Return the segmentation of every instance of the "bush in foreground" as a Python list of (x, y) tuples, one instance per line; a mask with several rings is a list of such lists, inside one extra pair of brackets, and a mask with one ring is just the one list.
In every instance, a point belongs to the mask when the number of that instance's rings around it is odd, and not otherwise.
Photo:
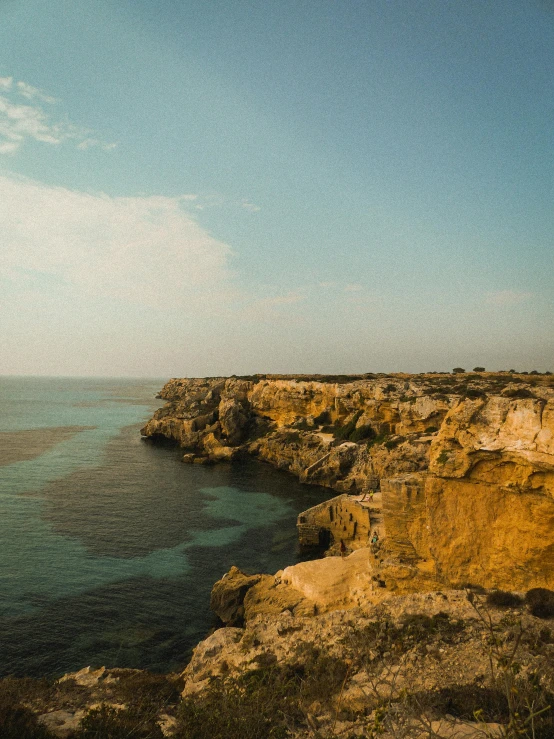
[(487, 595), (486, 601), (487, 605), (499, 608), (507, 608), (520, 606), (523, 602), (522, 598), (516, 594), (511, 592), (500, 590), (495, 590)]
[(184, 699), (179, 709), (175, 739), (213, 739), (218, 736), (227, 739), (283, 739), (290, 736), (295, 729), (308, 728), (306, 722), (309, 705), (316, 701), (327, 703), (340, 689), (348, 670), (347, 665), (341, 660), (324, 654), (312, 647), (307, 649), (294, 664), (275, 665), (252, 671), (233, 679), (217, 679), (200, 695)]
[(158, 725), (156, 711), (148, 715), (136, 709), (117, 709), (103, 704), (100, 708), (91, 710), (83, 719), (79, 729), (71, 735), (68, 739), (164, 739), (164, 735)]
[(12, 706), (2, 706), (0, 703), (0, 736), (4, 739), (54, 739), (54, 735), (49, 732), (46, 728), (39, 723), (37, 717), (27, 708), (20, 705)]
[(535, 588), (530, 590), (526, 593), (525, 600), (530, 610), (531, 614), (539, 618), (554, 618), (554, 591), (543, 588)]

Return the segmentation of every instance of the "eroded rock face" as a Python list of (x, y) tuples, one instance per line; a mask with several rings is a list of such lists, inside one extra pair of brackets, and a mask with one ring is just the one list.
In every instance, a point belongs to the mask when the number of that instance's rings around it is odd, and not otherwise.
[(237, 567), (233, 566), (227, 574), (221, 579), (215, 583), (212, 589), (210, 603), (210, 608), (218, 617), (224, 623), (228, 625), (242, 624), (244, 617), (244, 599), (247, 592), (251, 587), (259, 582), (262, 576), (260, 575), (249, 576), (244, 574)]
[(350, 608), (372, 602), (373, 587), (371, 582), (372, 562), (373, 556), (368, 548), (362, 548), (345, 557), (332, 557), (304, 562), (285, 568), (281, 575), (282, 582), (290, 585), (303, 594), (306, 599), (316, 604), (318, 612), (343, 608)]
[[(310, 716), (309, 726), (328, 736), (369, 736), (375, 726), (375, 710), (383, 711), (383, 696), (392, 698), (394, 709), (389, 722), (381, 727), (378, 735), (391, 738), (403, 735), (407, 723), (400, 698), (404, 694), (423, 696), (428, 693), (436, 698), (442, 690), (451, 698), (459, 694), (471, 718), (474, 707), (467, 702), (477, 690), (477, 702), (482, 700), (479, 690), (496, 686), (490, 671), (490, 632), (486, 625), (488, 616), (494, 625), (497, 641), (510, 651), (519, 628), (526, 633), (516, 656), (522, 675), (541, 673), (543, 686), (552, 686), (552, 644), (541, 642), (539, 634), (544, 633), (545, 622), (530, 615), (521, 603), (508, 610), (488, 608), (486, 617), (481, 619), (474, 605), (483, 613), (486, 596), (470, 595), (467, 591), (451, 590), (446, 592), (420, 593), (388, 597), (378, 605), (329, 612), (308, 618), (287, 612), (269, 617), (258, 615), (249, 620), (244, 630), (222, 628), (195, 648), (191, 661), (183, 673), (185, 697), (198, 694), (215, 679), (232, 679), (270, 665), (279, 667), (300, 665), (308, 676), (310, 659), (321, 655), (326, 661), (326, 685), (333, 684), (324, 699), (310, 698), (306, 706)], [(443, 707), (435, 701), (426, 725), (433, 728), (433, 737), (454, 738), (504, 735), (504, 726), (456, 720), (452, 715), (454, 703), (446, 701)], [(430, 737), (430, 732), (421, 724), (415, 724), (409, 736)], [(330, 666), (342, 663), (345, 667), (333, 683), (330, 675)], [(304, 737), (311, 733), (303, 729), (292, 735)], [(339, 710), (344, 714), (337, 720)]]
[[(143, 429), (144, 436), (171, 438), (201, 461), (231, 461), (240, 453), (252, 454), (298, 476), (304, 482), (322, 485), (342, 493), (358, 494), (381, 489), (382, 558), (375, 576), (396, 592), (452, 586), (465, 581), (506, 588), (554, 587), (554, 383), (551, 378), (482, 373), (462, 375), (395, 375), (351, 379), (270, 377), (170, 380), (161, 393), (169, 402)], [(367, 532), (346, 526), (343, 533), (351, 549), (367, 546)]]
[(429, 472), (409, 476), (398, 476), (382, 482), (387, 548), (394, 558), (408, 565), (402, 582), (390, 572), (387, 579), (401, 590), (417, 588), (422, 584), (475, 582), (490, 587), (517, 589), (554, 586), (554, 401), (550, 391), (543, 390), (539, 398), (508, 398), (499, 396), (463, 400), (449, 412), (431, 445)]

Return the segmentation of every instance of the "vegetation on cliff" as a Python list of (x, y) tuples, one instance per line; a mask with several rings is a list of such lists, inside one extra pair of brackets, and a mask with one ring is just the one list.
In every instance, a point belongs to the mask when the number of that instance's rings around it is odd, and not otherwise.
[(463, 591), (395, 597), (369, 611), (338, 611), (314, 618), (296, 618), (288, 612), (247, 625), (245, 629), (222, 628), (199, 645), (183, 675), (154, 675), (133, 670), (84, 670), (55, 682), (7, 679), (0, 682), (0, 735), (5, 739), (124, 739), (236, 739), (269, 737), (322, 739), (364, 737), (399, 739), (418, 737), (481, 739), (488, 737), (551, 739), (554, 734), (554, 621), (535, 617), (529, 610), (538, 597), (543, 603), (554, 595), (546, 592), (522, 599), (518, 594), (467, 588)]
[(198, 645), (182, 675), (155, 676), (131, 670), (86, 669), (55, 682), (6, 679), (0, 683), (0, 736), (6, 739), (31, 737), (173, 739), (291, 737), (319, 739), (360, 736), (389, 739), (478, 739), (488, 737), (552, 739), (554, 732), (554, 388), (553, 376), (486, 372), (478, 366), (472, 374), (457, 367), (452, 374), (335, 377), (267, 376), (170, 380), (160, 394), (169, 401), (142, 430), (145, 437), (169, 439), (184, 448), (186, 462), (229, 462), (249, 453), (309, 481), (342, 493), (305, 516), (303, 526), (327, 526), (330, 538), (347, 543), (342, 556), (300, 563), (273, 575), (245, 575), (234, 568), (214, 586), (211, 605), (227, 624)]

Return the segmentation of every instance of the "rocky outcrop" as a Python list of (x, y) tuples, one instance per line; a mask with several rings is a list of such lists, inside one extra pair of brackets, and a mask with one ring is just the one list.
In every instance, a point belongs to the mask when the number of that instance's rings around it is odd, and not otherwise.
[(448, 413), (430, 448), (430, 465), (427, 473), (387, 480), (382, 486), (388, 550), (401, 560), (416, 565), (439, 583), (477, 582), (486, 586), (510, 588), (554, 587), (554, 399), (551, 391), (539, 387), (534, 398), (514, 398), (499, 396), (463, 400)]
[[(141, 433), (148, 438), (165, 438), (200, 456), (230, 458), (230, 453), (214, 455), (214, 447), (239, 448), (296, 474), (306, 481), (326, 485), (342, 491), (361, 489), (370, 476), (382, 476), (388, 469), (411, 471), (427, 466), (427, 448), (419, 439), (426, 429), (436, 429), (454, 401), (456, 396), (439, 393), (438, 397), (427, 394), (425, 380), (399, 375), (337, 382), (320, 379), (256, 377), (248, 379), (234, 378), (170, 379), (159, 395), (169, 402), (145, 426)], [(350, 444), (348, 438), (335, 438), (336, 432), (349, 426), (357, 438)], [(390, 442), (388, 446), (378, 444), (370, 455), (364, 453), (370, 439)], [(313, 465), (331, 451), (324, 465)], [(401, 451), (393, 452), (397, 445), (404, 445)]]
[[(542, 622), (528, 613), (520, 598), (513, 596), (511, 606), (498, 608), (486, 605), (486, 596), (467, 591), (451, 591), (388, 597), (379, 604), (346, 610), (339, 609), (309, 617), (296, 615), (287, 610), (270, 618), (261, 614), (249, 620), (245, 629), (225, 628), (217, 631), (199, 644), (182, 676), (185, 682), (183, 694), (186, 699), (201, 700), (206, 688), (220, 685), (221, 700), (242, 676), (260, 675), (260, 683), (271, 678), (272, 670), (283, 681), (300, 674), (303, 686), (313, 688), (297, 697), (287, 696), (287, 707), (295, 700), (302, 721), (299, 727), (290, 722), (288, 735), (303, 737), (311, 735), (348, 738), (353, 736), (424, 737), (477, 739), (484, 736), (505, 736), (509, 719), (498, 707), (506, 701), (498, 691), (498, 685), (512, 685), (514, 670), (519, 674), (518, 689), (523, 697), (527, 684), (535, 683), (533, 698), (547, 706), (554, 681), (551, 667), (554, 648)], [(550, 736), (551, 725), (545, 719), (544, 736)], [(490, 647), (492, 634), (497, 647)], [(491, 713), (491, 698), (496, 702)]]
[(224, 577), (215, 583), (212, 589), (210, 601), (210, 608), (222, 622), (228, 625), (242, 625), (244, 617), (244, 599), (248, 590), (260, 581), (262, 575), (247, 576), (234, 565)]
[(379, 563), (373, 563), (370, 577), (396, 592), (447, 587), (466, 582), (506, 588), (554, 587), (554, 383), (551, 376), (517, 376), (506, 373), (471, 373), (462, 375), (398, 375), (344, 378), (263, 376), (169, 381), (161, 393), (169, 401), (143, 429), (144, 436), (170, 438), (187, 450), (188, 460), (211, 461), (231, 460), (249, 453), (298, 476), (302, 481), (326, 486), (337, 492), (358, 496), (373, 490), (380, 491), (379, 506), (366, 521), (355, 505), (339, 524), (304, 521), (306, 535), (336, 547), (341, 537), (352, 551), (368, 545), (368, 529), (378, 520), (381, 544)]

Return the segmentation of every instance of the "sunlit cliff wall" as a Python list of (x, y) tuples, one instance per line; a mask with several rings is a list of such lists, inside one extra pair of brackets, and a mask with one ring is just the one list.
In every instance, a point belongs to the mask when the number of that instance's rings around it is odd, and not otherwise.
[(346, 493), (360, 493), (372, 488), (381, 489), (384, 534), (380, 575), (390, 589), (401, 591), (464, 583), (520, 589), (537, 586), (554, 587), (554, 387), (552, 379), (505, 375), (398, 375), (336, 380), (271, 377), (171, 380), (160, 394), (169, 401), (143, 429), (144, 436), (172, 438), (187, 451), (186, 462), (230, 460), (241, 454), (254, 454), (305, 481)]

